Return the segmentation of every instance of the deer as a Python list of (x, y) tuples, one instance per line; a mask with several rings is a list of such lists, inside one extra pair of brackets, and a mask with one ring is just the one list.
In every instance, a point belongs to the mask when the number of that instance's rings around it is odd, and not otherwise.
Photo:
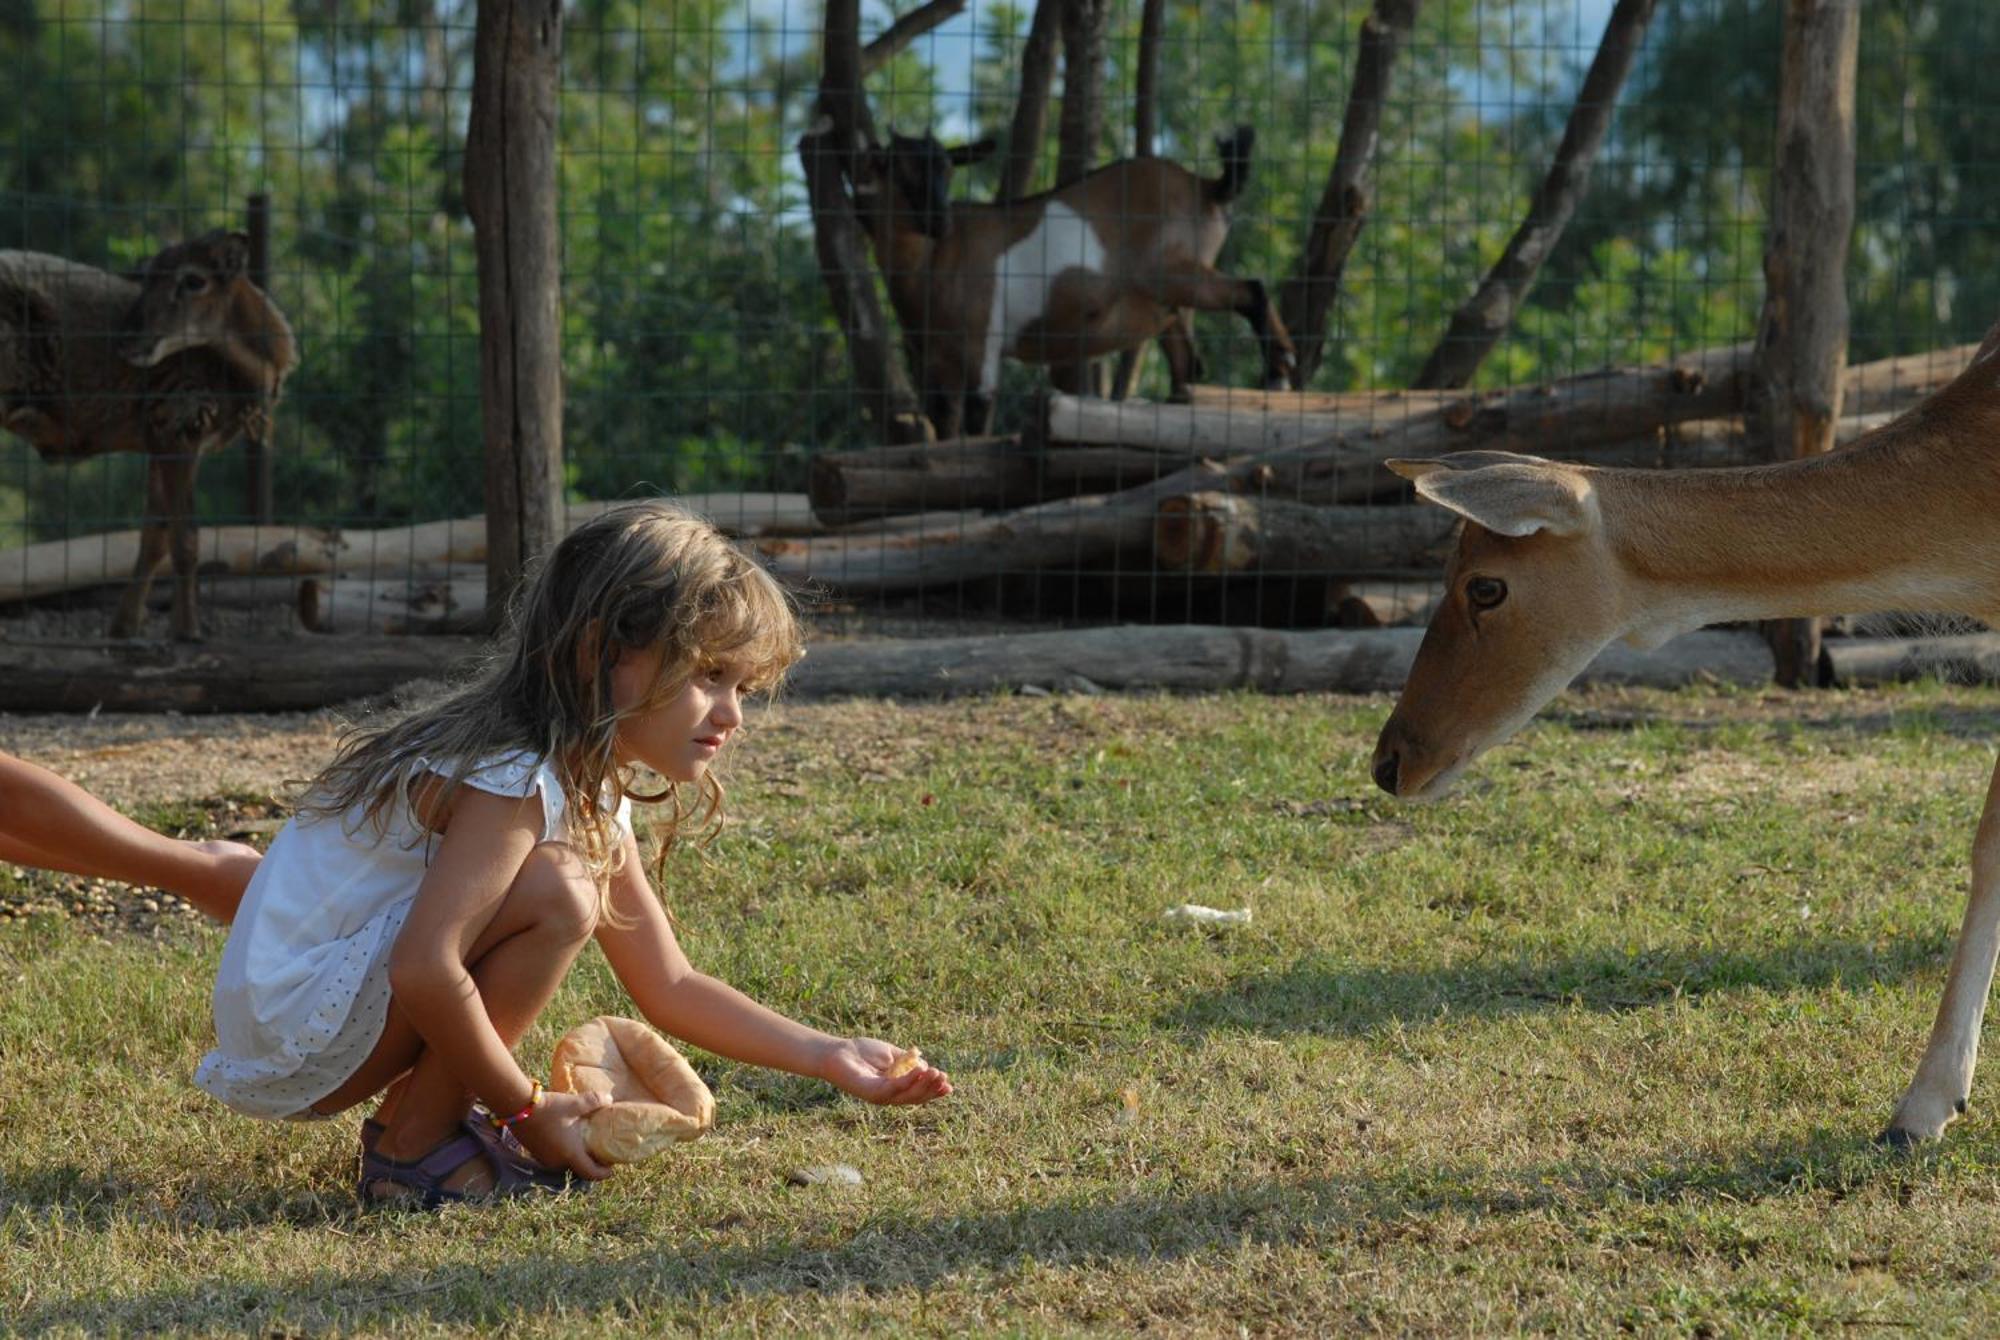
[(1296, 359), (1291, 340), (1261, 280), (1228, 276), (1214, 267), (1231, 225), (1227, 208), (1247, 181), (1255, 130), (1247, 126), (1217, 140), (1223, 171), (1209, 180), (1158, 157), (1118, 160), (1054, 190), (988, 205), (950, 200), (953, 168), (982, 160), (996, 149), (992, 139), (947, 148), (930, 134), (892, 137), (857, 154), (849, 172), (854, 198), (918, 372), (926, 412), (940, 438), (988, 430), (1003, 357), (1050, 366), (1059, 389), (1081, 390), (1076, 374), (1086, 360), (1161, 339), (1176, 400), (1203, 374), (1192, 338), (1191, 311), (1224, 311), (1242, 314), (1261, 344), (1267, 390), (1289, 386)]
[(194, 484), (200, 458), (242, 435), (266, 439), (283, 382), (298, 360), (294, 336), (280, 308), (247, 276), (249, 241), (243, 233), (217, 230), (160, 250), (129, 278), (42, 252), (0, 251), (0, 427), (29, 443), (47, 461), (72, 461), (123, 450), (149, 457), (145, 516), (134, 570), (109, 623), (109, 636), (125, 640), (139, 634), (153, 577), (170, 555), (175, 576), (171, 623), (175, 639), (200, 640)]
[[(1422, 801), (1439, 797), (1480, 755), (1519, 729), (1615, 638), (1647, 649), (1683, 632), (1717, 622), (1918, 609), (1965, 614), (1993, 621), (2000, 615), (2000, 324), (1995, 325), (1964, 372), (1906, 414), (1836, 451), (1777, 464), (1677, 471), (1595, 468), (1505, 452), (1475, 451), (1387, 464), (1423, 498), (1463, 519), (1445, 590), (1372, 756), (1372, 780), (1391, 796)], [(1913, 1078), (1877, 1141), (1897, 1148), (1938, 1139), (1968, 1104), (1983, 1015), (2000, 947), (2000, 768), (1996, 768), (1973, 844), (1969, 900), (1933, 1026)]]

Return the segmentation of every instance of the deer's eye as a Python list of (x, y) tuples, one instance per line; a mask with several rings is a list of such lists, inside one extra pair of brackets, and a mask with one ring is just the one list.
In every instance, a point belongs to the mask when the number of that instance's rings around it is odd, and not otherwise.
[(198, 272), (183, 273), (179, 281), (179, 287), (183, 292), (192, 293), (200, 293), (208, 287), (208, 277)]
[(1504, 581), (1491, 577), (1474, 577), (1467, 582), (1465, 588), (1466, 598), (1473, 608), (1481, 610), (1493, 609), (1504, 601), (1508, 592)]

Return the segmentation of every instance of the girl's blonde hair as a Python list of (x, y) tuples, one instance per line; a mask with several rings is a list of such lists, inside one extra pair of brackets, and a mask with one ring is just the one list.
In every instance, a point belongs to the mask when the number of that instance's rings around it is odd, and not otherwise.
[[(350, 739), (308, 788), (300, 812), (333, 816), (357, 810), (381, 837), (398, 808), (414, 813), (413, 789), (427, 774), (441, 778), (443, 803), (482, 761), (521, 752), (550, 763), (563, 791), (564, 836), (603, 886), (623, 858), (614, 820), (616, 799), (630, 789), (615, 752), (618, 723), (668, 701), (705, 668), (724, 663), (746, 671), (745, 691), (772, 692), (804, 651), (792, 600), (778, 583), (704, 520), (664, 502), (619, 504), (576, 528), (549, 553), (514, 604), (495, 652), (471, 684), (394, 724)], [(711, 834), (721, 821), (722, 788), (711, 772), (688, 797), (675, 785), (637, 800), (672, 803), (653, 827), (662, 855), (690, 828)], [(640, 701), (620, 715), (611, 702), (611, 671), (625, 652), (661, 652), (659, 677)]]

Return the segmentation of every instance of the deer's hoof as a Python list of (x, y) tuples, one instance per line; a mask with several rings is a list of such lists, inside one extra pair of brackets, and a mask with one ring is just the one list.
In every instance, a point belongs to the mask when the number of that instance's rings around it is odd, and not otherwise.
[(1874, 1143), (1879, 1147), (1896, 1152), (1910, 1152), (1920, 1145), (1935, 1139), (1897, 1126), (1889, 1126), (1875, 1136)]

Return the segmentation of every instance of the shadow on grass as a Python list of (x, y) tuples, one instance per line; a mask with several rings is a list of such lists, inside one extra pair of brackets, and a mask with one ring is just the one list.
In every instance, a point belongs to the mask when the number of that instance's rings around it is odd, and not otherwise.
[(1689, 948), (1629, 955), (1614, 947), (1563, 957), (1537, 953), (1456, 963), (1432, 968), (1356, 967), (1327, 956), (1311, 956), (1281, 971), (1242, 978), (1224, 990), (1198, 996), (1154, 1022), (1170, 1030), (1228, 1029), (1270, 1033), (1364, 1034), (1391, 1021), (1423, 1019), (1447, 1008), (1453, 1016), (1497, 1017), (1558, 1007), (1610, 1012), (1648, 1008), (1683, 997), (1751, 988), (1779, 992), (1835, 988), (1853, 990), (1901, 980), (1945, 962), (1953, 933), (1939, 929), (1896, 937), (1885, 946), (1841, 938), (1800, 938), (1761, 951)]
[[(1106, 1199), (1075, 1197), (1009, 1209), (870, 1217), (839, 1242), (785, 1236), (745, 1242), (736, 1228), (633, 1248), (644, 1228), (622, 1228), (612, 1203), (580, 1204), (562, 1237), (573, 1249), (556, 1253), (520, 1245), (557, 1236), (546, 1221), (524, 1234), (509, 1208), (460, 1212), (462, 1233), (481, 1244), (482, 1264), (426, 1268), (330, 1269), (251, 1282), (197, 1273), (167, 1288), (50, 1302), (24, 1308), (14, 1320), (27, 1333), (63, 1328), (88, 1333), (182, 1329), (254, 1335), (345, 1328), (492, 1326), (525, 1320), (612, 1316), (626, 1321), (685, 1304), (712, 1316), (715, 1306), (797, 1296), (867, 1295), (930, 1287), (969, 1273), (1011, 1274), (1029, 1266), (1082, 1269), (1135, 1262), (1163, 1264), (1311, 1240), (1319, 1250), (1370, 1252), (1422, 1238), (1432, 1217), (1504, 1223), (1516, 1216), (1556, 1217), (1583, 1230), (1606, 1215), (1624, 1231), (1655, 1231), (1649, 1211), (1741, 1206), (1762, 1201), (1844, 1196), (1880, 1183), (1901, 1193), (1936, 1179), (1939, 1154), (1897, 1155), (1874, 1150), (1862, 1137), (1816, 1132), (1802, 1142), (1749, 1147), (1730, 1155), (1616, 1165), (1569, 1162), (1511, 1169), (1464, 1165), (1402, 1167), (1354, 1177), (1259, 1182), (1188, 1194), (1149, 1192)], [(1679, 1225), (1679, 1249), (1696, 1258), (1732, 1247)], [(397, 1230), (372, 1217), (368, 1228), (393, 1253)]]

